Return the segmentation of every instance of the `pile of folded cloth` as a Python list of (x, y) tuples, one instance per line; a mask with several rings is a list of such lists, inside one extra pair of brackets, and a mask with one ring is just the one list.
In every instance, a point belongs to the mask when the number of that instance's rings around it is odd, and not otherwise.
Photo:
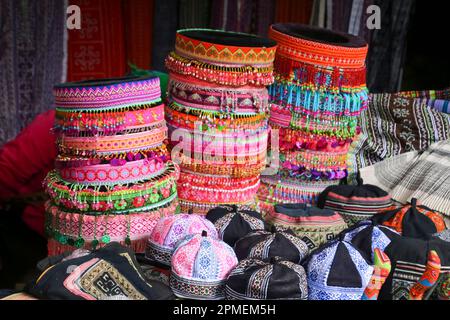
[(265, 169), (268, 135), (268, 93), (266, 87), (273, 82), (273, 63), (275, 56), (276, 42), (246, 34), (200, 29), (189, 29), (177, 31), (175, 50), (166, 58), (166, 66), (170, 73), (170, 79), (168, 87), (168, 103), (166, 107), (166, 117), (169, 129), (173, 160), (181, 164), (181, 172), (178, 187), (180, 203), (183, 213), (192, 209), (195, 213), (204, 215), (211, 209), (220, 204), (235, 204), (253, 207), (257, 204), (256, 197), (260, 182), (260, 174)]
[(315, 204), (318, 196), (328, 186), (335, 185), (347, 177), (347, 158), (350, 146), (359, 133), (357, 121), (362, 111), (368, 107), (368, 91), (366, 87), (366, 68), (365, 63), (368, 47), (364, 40), (350, 35), (312, 27), (294, 24), (276, 24), (271, 26), (269, 36), (278, 43), (275, 65), (275, 83), (269, 88), (270, 102), (270, 123), (273, 135), (277, 132), (279, 136), (279, 151), (280, 169), (277, 175), (263, 177), (259, 195), (263, 208), (267, 211), (273, 210), (273, 205), (281, 203), (302, 203)]
[(46, 204), (46, 231), (49, 238), (48, 250), (50, 255), (56, 255), (75, 248), (84, 248), (93, 249), (115, 241), (131, 247), (135, 252), (143, 252), (149, 235), (160, 217), (174, 214), (178, 209), (176, 182), (179, 174), (178, 166), (169, 160), (169, 154), (164, 142), (167, 138), (167, 129), (164, 117), (164, 104), (162, 103), (159, 78), (146, 76), (130, 76), (122, 78), (87, 81), (57, 85), (54, 90), (56, 110), (56, 119), (54, 131), (57, 135), (57, 145), (59, 153), (56, 160), (56, 169), (48, 174), (44, 184), (50, 199)]

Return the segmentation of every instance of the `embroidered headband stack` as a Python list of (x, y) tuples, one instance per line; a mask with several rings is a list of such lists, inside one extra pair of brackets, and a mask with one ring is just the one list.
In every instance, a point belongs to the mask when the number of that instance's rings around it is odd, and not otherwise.
[(280, 168), (277, 175), (263, 182), (259, 192), (260, 199), (268, 211), (276, 203), (305, 203), (314, 204), (321, 191), (347, 177), (347, 155), (351, 144), (358, 134), (357, 120), (361, 112), (368, 107), (368, 92), (365, 81), (366, 71), (365, 62), (368, 46), (362, 39), (342, 33), (296, 24), (274, 24), (269, 31), (269, 37), (279, 43), (274, 66), (275, 82), (269, 89), (270, 115), (269, 122), (272, 128), (272, 135), (278, 129), (280, 152)]
[(164, 106), (161, 99), (159, 78), (131, 76), (122, 78), (87, 81), (59, 85), (54, 88), (56, 111), (56, 118), (54, 130), (57, 135), (57, 145), (59, 153), (56, 160), (56, 169), (49, 173), (44, 183), (50, 199), (46, 205), (46, 229), (49, 239), (49, 255), (56, 255), (75, 248), (94, 249), (114, 241), (130, 246), (135, 252), (144, 252), (148, 238), (160, 217), (174, 214), (178, 209), (176, 182), (179, 176), (179, 167), (170, 160), (164, 141), (167, 137), (167, 128), (164, 116)]
[(170, 79), (168, 87), (168, 104), (165, 111), (171, 143), (173, 160), (180, 164), (181, 171), (178, 191), (182, 210), (204, 215), (210, 210), (219, 205), (236, 204), (242, 206), (255, 206), (257, 193), (260, 183), (259, 177), (265, 166), (268, 138), (268, 116), (269, 97), (266, 87), (274, 82), (273, 64), (277, 44), (273, 41), (246, 34), (202, 29), (186, 29), (177, 32), (175, 50), (166, 58), (166, 66), (170, 73)]

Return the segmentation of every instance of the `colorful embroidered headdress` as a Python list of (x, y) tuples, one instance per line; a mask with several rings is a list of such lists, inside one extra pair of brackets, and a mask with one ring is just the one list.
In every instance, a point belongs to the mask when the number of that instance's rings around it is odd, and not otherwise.
[(171, 262), (172, 270), (171, 268), (170, 286), (173, 291), (178, 297), (198, 300), (220, 300), (225, 298), (225, 282), (228, 276), (238, 263), (238, 261), (232, 248), (222, 241), (208, 236), (208, 234), (205, 230), (201, 235), (190, 235), (182, 239), (173, 253)]
[(412, 199), (411, 203), (399, 208), (383, 212), (372, 217), (372, 221), (377, 224), (380, 224), (392, 228), (401, 234), (402, 236), (427, 240), (431, 238), (436, 233), (442, 232), (446, 229), (446, 225), (442, 215), (439, 213), (417, 203), (417, 199)]
[(172, 254), (176, 247), (179, 241), (189, 235), (198, 234), (202, 234), (203, 231), (207, 231), (210, 237), (218, 239), (218, 235), (215, 226), (208, 220), (201, 216), (190, 213), (188, 214), (180, 214), (162, 218), (158, 222), (149, 238), (145, 254), (145, 257), (149, 260), (166, 266), (170, 266)]
[(351, 143), (358, 136), (357, 119), (361, 112), (368, 107), (368, 94), (365, 81), (366, 70), (365, 62), (368, 46), (362, 39), (342, 33), (298, 24), (274, 24), (269, 31), (269, 37), (279, 43), (274, 66), (275, 82), (269, 89), (270, 115), (270, 123), (272, 130), (278, 130), (279, 136), (281, 168), (276, 176), (263, 178), (259, 195), (268, 211), (273, 204), (282, 203), (315, 203), (320, 192), (330, 185), (334, 185), (347, 176), (347, 156)]
[(168, 104), (166, 108), (166, 117), (174, 156), (181, 167), (181, 174), (178, 189), (182, 210), (187, 211), (192, 208), (196, 214), (205, 214), (218, 205), (234, 204), (254, 206), (257, 191), (259, 187), (259, 177), (265, 166), (268, 143), (268, 94), (266, 86), (273, 82), (273, 63), (275, 56), (276, 45), (274, 41), (246, 34), (202, 29), (189, 29), (177, 31), (175, 50), (166, 58), (166, 66), (170, 73), (170, 79), (168, 89)]
[(160, 217), (173, 214), (178, 208), (176, 184), (179, 174), (178, 166), (170, 161), (164, 140), (167, 139), (167, 129), (164, 117), (164, 106), (162, 102), (158, 78), (141, 76), (130, 76), (124, 78), (93, 80), (57, 85), (54, 90), (56, 113), (55, 130), (59, 153), (56, 160), (56, 170), (50, 172), (44, 183), (50, 199), (46, 205), (46, 228), (49, 238), (49, 254), (54, 255), (72, 248), (93, 248), (115, 241), (131, 246), (136, 252), (144, 252), (146, 241), (157, 221)]
[(212, 222), (216, 228), (220, 239), (221, 239), (234, 248), (236, 241), (245, 236), (252, 231), (261, 230), (265, 230), (265, 224), (261, 216), (258, 212), (251, 210), (240, 209), (235, 205), (233, 206), (222, 206), (212, 209), (207, 213), (206, 218)]
[(361, 221), (367, 220), (379, 213), (395, 209), (396, 207), (393, 202), (390, 195), (379, 187), (372, 185), (364, 184), (362, 179), (357, 177), (358, 185), (354, 186), (353, 185), (331, 186), (324, 190), (319, 196), (317, 205), (318, 207), (336, 211), (341, 215), (350, 227)]
[(315, 249), (321, 245), (332, 240), (340, 233), (348, 227), (344, 220), (337, 212), (330, 210), (323, 210), (304, 204), (281, 204), (275, 206), (273, 211), (268, 211), (265, 219), (269, 225), (278, 227), (291, 229), (295, 234), (307, 244), (310, 249)]

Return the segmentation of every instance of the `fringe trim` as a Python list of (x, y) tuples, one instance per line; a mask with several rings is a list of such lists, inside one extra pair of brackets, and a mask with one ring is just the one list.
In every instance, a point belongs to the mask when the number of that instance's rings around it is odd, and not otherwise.
[(312, 85), (321, 88), (335, 91), (346, 90), (351, 90), (355, 88), (365, 87), (366, 83), (366, 68), (342, 68), (329, 66), (327, 67), (295, 61), (291, 59), (278, 55), (274, 63), (275, 75), (276, 80), (282, 80), (304, 85)]
[(293, 84), (276, 82), (269, 88), (270, 102), (299, 114), (303, 114), (315, 116), (319, 115), (350, 116), (359, 116), (363, 110), (367, 109), (369, 100), (367, 88), (361, 88), (358, 92), (350, 93), (336, 93), (321, 91), (305, 87), (299, 86)]

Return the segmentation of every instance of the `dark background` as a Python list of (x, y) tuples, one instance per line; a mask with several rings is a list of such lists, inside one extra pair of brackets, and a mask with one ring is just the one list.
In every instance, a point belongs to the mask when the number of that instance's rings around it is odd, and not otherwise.
[(450, 39), (449, 10), (448, 1), (436, 1), (416, 0), (414, 13), (411, 20), (411, 24), (408, 34), (405, 68), (402, 87), (405, 90), (442, 89), (450, 87), (450, 55), (448, 43)]

